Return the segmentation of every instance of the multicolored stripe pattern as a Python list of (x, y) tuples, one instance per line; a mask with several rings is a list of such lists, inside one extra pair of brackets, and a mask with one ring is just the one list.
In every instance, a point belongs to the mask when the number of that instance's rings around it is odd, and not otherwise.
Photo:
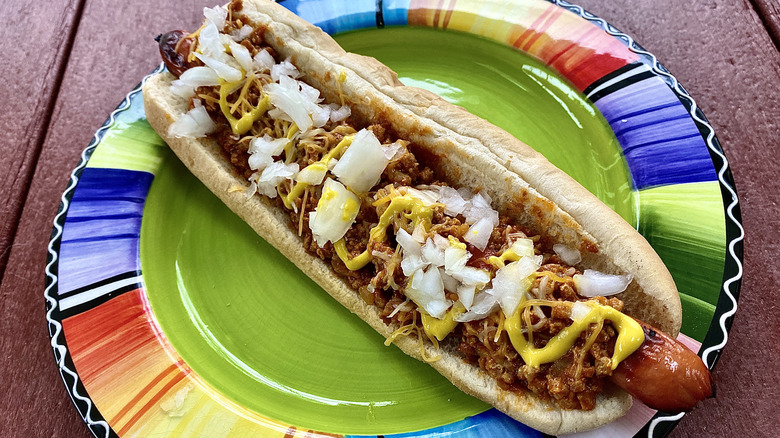
[[(710, 326), (685, 324), (686, 335), (680, 337), (696, 351), (700, 349), (707, 364), (713, 366), (726, 341), (735, 310), (741, 277), (742, 239), (738, 201), (725, 157), (715, 135), (693, 100), (657, 60), (626, 35), (578, 7), (562, 1), (522, 0), (357, 0), (349, 3), (318, 0), (283, 0), (279, 2), (330, 33), (393, 25), (425, 26), (476, 34), (530, 53), (551, 66), (594, 102), (614, 131), (624, 151), (641, 207), (639, 227), (673, 271), (687, 308), (709, 316)], [(145, 122), (138, 88), (134, 89), (97, 132), (72, 175), (55, 222), (46, 269), (46, 314), (55, 358), (66, 387), (90, 430), (98, 437), (129, 436), (332, 436), (274, 421), (235, 404), (200, 379), (177, 354), (159, 328), (146, 297), (140, 265), (139, 238), (145, 196), (162, 159), (165, 146)], [(482, 414), (439, 428), (392, 436), (542, 436), (492, 409)], [(664, 436), (681, 416), (663, 416), (637, 404), (630, 415), (588, 436)], [(652, 229), (659, 226), (697, 239), (694, 246), (713, 247), (715, 255), (697, 261), (703, 270), (696, 274), (674, 272), (675, 260), (700, 257)], [(691, 201), (691, 210), (669, 216), (663, 210), (664, 202), (677, 203)], [(696, 225), (716, 230), (720, 222), (722, 233), (696, 233)], [(717, 294), (700, 292), (715, 289)]]

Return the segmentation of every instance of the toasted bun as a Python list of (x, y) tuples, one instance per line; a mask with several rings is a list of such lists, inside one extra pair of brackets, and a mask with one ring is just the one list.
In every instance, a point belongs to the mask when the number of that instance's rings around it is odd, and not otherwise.
[[(379, 120), (389, 125), (400, 137), (412, 141), (432, 158), (437, 169), (453, 185), (486, 191), (493, 198), (493, 207), (534, 231), (560, 243), (579, 248), (597, 248), (597, 252), (582, 251), (583, 260), (579, 266), (619, 274), (632, 273), (634, 280), (626, 291), (619, 296), (625, 303), (625, 312), (676, 336), (681, 323), (680, 301), (673, 280), (660, 259), (643, 237), (619, 216), (571, 178), (529, 147), (502, 130), (429, 92), (402, 85), (392, 71), (374, 59), (347, 53), (325, 33), (276, 4), (261, 0), (244, 0), (241, 14), (252, 24), (266, 27), (265, 38), (282, 57), (291, 57), (305, 80), (334, 102), (338, 96), (336, 82), (341, 74), (347, 77), (340, 85), (345, 100), (352, 108), (353, 117), (364, 123)], [(349, 310), (359, 316), (386, 338), (396, 329), (382, 322), (377, 308), (366, 304), (347, 283), (334, 274), (329, 264), (305, 251), (286, 213), (258, 195), (247, 199), (241, 191), (231, 191), (232, 186), (248, 184), (237, 175), (216, 144), (208, 139), (177, 138), (167, 135), (168, 127), (188, 110), (188, 102), (169, 92), (174, 77), (167, 72), (150, 78), (143, 87), (144, 103), (148, 120), (192, 173), (257, 232)], [(523, 423), (549, 434), (561, 434), (592, 429), (622, 416), (631, 405), (631, 396), (611, 387), (599, 396), (596, 409), (590, 411), (564, 410), (533, 395), (502, 390), (495, 381), (479, 368), (467, 363), (454, 353), (443, 351), (441, 360), (430, 364), (463, 391), (481, 399)], [(411, 357), (422, 359), (416, 339), (399, 337), (393, 342)], [(429, 356), (437, 355), (432, 346), (427, 346)]]

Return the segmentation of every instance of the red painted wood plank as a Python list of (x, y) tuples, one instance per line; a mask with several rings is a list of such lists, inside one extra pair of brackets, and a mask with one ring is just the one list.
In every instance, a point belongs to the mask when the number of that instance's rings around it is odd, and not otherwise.
[(780, 4), (775, 0), (750, 0), (768, 31), (777, 49), (780, 50)]
[[(0, 358), (0, 385), (4, 390), (6, 403), (0, 403), (0, 437), (92, 437), (69, 399), (56, 368), (46, 329), (43, 297), (46, 250), (54, 217), (71, 171), (78, 163), (80, 154), (111, 111), (138, 82), (160, 63), (154, 36), (177, 27), (196, 29), (199, 25), (202, 7), (216, 4), (191, 1), (163, 2), (163, 8), (154, 0), (123, 2), (100, 0), (86, 3), (51, 117), (46, 120), (29, 110), (36, 106), (45, 106), (47, 99), (38, 95), (52, 87), (44, 80), (54, 78), (53, 67), (46, 67), (40, 46), (58, 45), (66, 30), (61, 23), (73, 7), (53, 7), (60, 2), (18, 2), (19, 6), (3, 5), (3, 41), (22, 41), (14, 34), (33, 35), (31, 42), (19, 45), (13, 63), (0, 62), (0, 71), (7, 85), (0, 87), (0, 94), (5, 107), (24, 96), (30, 97), (12, 105), (13, 111), (1, 110), (2, 156), (11, 152), (10, 144), (18, 145), (18, 138), (39, 132), (23, 123), (41, 122), (48, 126), (40, 157), (36, 164), (31, 140), (16, 146), (19, 158), (0, 157), (4, 188), (19, 185), (19, 196), (29, 190), (4, 277), (0, 286), (2, 348)], [(24, 166), (35, 171), (31, 184), (20, 177), (13, 181), (8, 175), (19, 175), (16, 169)], [(2, 223), (15, 221), (13, 217), (4, 213)], [(8, 16), (5, 11), (19, 9), (15, 16)], [(24, 58), (30, 58), (36, 61), (25, 66)], [(10, 202), (4, 189), (2, 203)], [(19, 127), (12, 133), (6, 123)], [(6, 116), (14, 113), (23, 115), (14, 119)], [(32, 33), (28, 28), (34, 23), (39, 23)], [(41, 52), (41, 59), (35, 59), (36, 52)]]
[[(673, 8), (665, 1), (581, 0), (585, 7), (630, 34), (656, 55), (686, 86), (712, 122), (730, 160), (741, 197), (746, 234), (745, 278), (742, 290), (741, 307), (728, 344), (715, 373), (719, 385), (718, 396), (687, 416), (672, 436), (764, 436), (769, 431), (780, 430), (780, 421), (773, 410), (780, 364), (766, 358), (777, 358), (778, 349), (765, 333), (779, 333), (780, 325), (774, 291), (780, 268), (771, 262), (780, 250), (780, 238), (776, 226), (780, 211), (780, 186), (772, 157), (780, 150), (777, 137), (780, 108), (775, 102), (780, 93), (780, 57), (756, 11), (746, 1), (713, 0), (704, 5), (693, 2), (675, 3)], [(199, 8), (213, 3), (161, 1), (113, 2), (103, 0), (87, 3), (32, 182), (0, 289), (2, 347), (0, 383), (11, 403), (0, 406), (0, 436), (91, 437), (67, 396), (55, 368), (46, 332), (42, 302), (44, 260), (51, 224), (69, 174), (95, 130), (130, 88), (159, 62), (151, 37), (172, 28), (195, 28), (199, 21)], [(25, 18), (38, 15), (47, 23), (56, 23), (58, 15), (41, 6), (23, 4)], [(1, 157), (2, 170), (15, 170), (20, 163), (34, 163), (33, 158), (17, 159)], [(12, 35), (31, 22), (8, 19)], [(1, 71), (24, 72), (25, 66), (0, 66)], [(4, 137), (4, 144), (16, 144), (17, 137)], [(18, 112), (26, 108), (22, 105), (10, 107)], [(21, 83), (35, 81), (31, 75)], [(31, 94), (28, 87), (20, 95)]]
[(716, 367), (717, 398), (704, 402), (698, 409), (686, 415), (671, 437), (732, 436), (764, 436), (780, 429), (780, 418), (776, 414), (776, 401), (768, 394), (777, 394), (780, 389), (777, 378), (780, 373), (777, 344), (766, 339), (766, 333), (780, 333), (780, 320), (775, 292), (780, 269), (774, 261), (780, 251), (780, 232), (777, 227), (780, 210), (780, 183), (774, 157), (780, 152), (780, 106), (776, 103), (780, 94), (780, 56), (759, 16), (748, 1), (717, 0), (706, 2), (677, 2), (617, 0), (578, 0), (579, 4), (635, 38), (644, 48), (655, 54), (688, 90), (711, 122), (730, 162), (740, 197), (744, 226), (746, 232), (744, 278), (737, 316), (727, 345)]
[(3, 49), (3, 60), (0, 64), (0, 76), (5, 81), (0, 90), (0, 102), (4, 103), (0, 122), (0, 186), (4, 187), (0, 194), (0, 279), (5, 268), (19, 217), (47, 127), (52, 104), (59, 86), (59, 82), (70, 46), (78, 13), (79, 0), (61, 1), (51, 5), (32, 2), (18, 2), (3, 0), (0, 6), (0, 39)]

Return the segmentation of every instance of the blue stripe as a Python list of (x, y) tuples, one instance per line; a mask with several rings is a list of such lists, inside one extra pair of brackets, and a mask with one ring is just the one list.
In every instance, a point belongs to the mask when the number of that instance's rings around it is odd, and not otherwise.
[(304, 19), (319, 27), (328, 34), (334, 34), (358, 29), (373, 28), (377, 27), (376, 0), (351, 0), (347, 2), (320, 0), (283, 0), (280, 4)]
[(81, 175), (65, 219), (60, 248), (59, 279), (59, 291), (63, 293), (115, 276), (124, 272), (140, 270), (139, 241), (144, 202), (153, 178), (151, 173), (119, 169), (85, 168)]
[(111, 220), (134, 219), (138, 219), (142, 217), (142, 213), (117, 213), (119, 214), (101, 215), (92, 217), (88, 216), (73, 216), (69, 215), (67, 219), (68, 222), (71, 223), (90, 222), (98, 220)]
[(408, 11), (410, 0), (383, 0), (383, 14), (386, 27), (387, 26), (397, 25), (402, 26), (408, 25)]
[(717, 176), (704, 141), (697, 127), (689, 115), (687, 110), (663, 80), (653, 77), (621, 88), (603, 97), (595, 103), (611, 126), (623, 150), (636, 190), (657, 186), (698, 182), (715, 181)]

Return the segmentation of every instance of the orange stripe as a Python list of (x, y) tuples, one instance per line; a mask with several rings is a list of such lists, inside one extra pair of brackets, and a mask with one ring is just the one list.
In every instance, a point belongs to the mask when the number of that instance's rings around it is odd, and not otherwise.
[(586, 39), (589, 35), (597, 31), (600, 31), (600, 28), (592, 27), (585, 32), (556, 54), (547, 61), (547, 64), (551, 66), (563, 55), (571, 49), (579, 46), (579, 43)]
[(541, 14), (537, 18), (515, 41), (512, 45), (514, 47), (519, 48), (523, 43), (526, 39), (533, 35), (535, 28), (543, 23), (546, 18), (549, 14), (553, 13), (553, 9), (558, 7), (550, 4), (545, 11)]
[(178, 374), (141, 408), (117, 433), (121, 436), (125, 435), (131, 427), (141, 419), (150, 409), (158, 404), (158, 403), (172, 388), (186, 377), (188, 373), (183, 372)]
[(449, 5), (444, 19), (443, 28), (447, 28), (453, 13), (457, 0), (450, 0), (450, 4)]
[(178, 364), (172, 364), (148, 383), (143, 389), (139, 390), (137, 394), (113, 417), (112, 421), (113, 425), (119, 423), (124, 416), (147, 394), (165, 378), (169, 374), (178, 370), (179, 369)]
[(530, 48), (539, 38), (543, 34), (544, 34), (560, 15), (563, 13), (564, 9), (557, 6), (552, 12), (549, 17), (545, 20), (543, 24), (539, 29), (535, 29), (534, 35), (524, 44), (523, 50), (528, 52)]
[(444, 1), (445, 0), (439, 0), (435, 10), (433, 21), (433, 27), (438, 29), (439, 25), (439, 20)]

